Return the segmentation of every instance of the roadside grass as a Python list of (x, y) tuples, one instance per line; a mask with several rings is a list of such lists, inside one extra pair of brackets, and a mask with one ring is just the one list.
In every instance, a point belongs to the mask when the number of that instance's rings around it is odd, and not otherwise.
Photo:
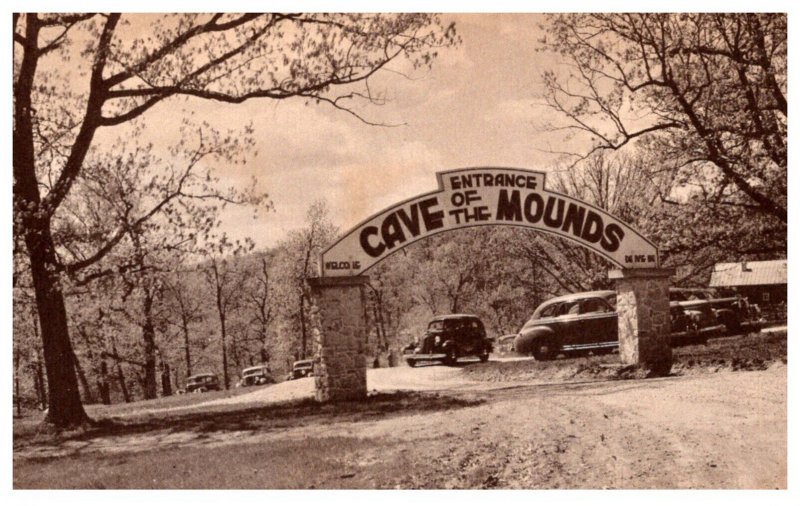
[(679, 370), (690, 371), (704, 368), (738, 370), (761, 370), (776, 362), (787, 363), (787, 331), (771, 333), (753, 333), (742, 336), (724, 337), (710, 340), (706, 345), (694, 345), (675, 349), (674, 353), (676, 365)]
[[(787, 332), (759, 333), (710, 339), (707, 344), (697, 344), (673, 347), (673, 375), (701, 374), (726, 370), (762, 370), (774, 363), (787, 363)], [(602, 354), (596, 355), (560, 358), (550, 361), (527, 360), (508, 362), (491, 362), (483, 364), (471, 364), (464, 367), (464, 373), (468, 379), (475, 381), (497, 382), (520, 381), (558, 381), (600, 379), (623, 379), (614, 366), (619, 364), (618, 354)]]

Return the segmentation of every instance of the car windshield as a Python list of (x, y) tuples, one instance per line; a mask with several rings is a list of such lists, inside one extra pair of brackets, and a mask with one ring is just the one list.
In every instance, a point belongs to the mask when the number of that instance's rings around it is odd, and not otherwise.
[(260, 368), (246, 369), (243, 371), (243, 375), (251, 375), (258, 374), (262, 373), (263, 369), (264, 368), (258, 367)]
[(197, 377), (192, 377), (188, 378), (188, 382), (192, 383), (196, 383), (210, 381), (212, 378), (212, 376), (195, 376)]
[(439, 331), (443, 330), (444, 322), (442, 320), (430, 322), (429, 327), (428, 325), (428, 330)]
[(294, 365), (295, 368), (300, 368), (309, 367), (312, 365), (312, 361), (308, 360), (310, 361), (304, 361), (296, 362)]

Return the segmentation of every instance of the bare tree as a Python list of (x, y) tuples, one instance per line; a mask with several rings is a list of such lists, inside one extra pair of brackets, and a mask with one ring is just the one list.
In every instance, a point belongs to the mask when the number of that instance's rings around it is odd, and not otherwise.
[(190, 280), (186, 278), (195, 272), (191, 271), (187, 272), (182, 270), (167, 277), (164, 284), (166, 291), (170, 313), (177, 317), (182, 339), (184, 357), (187, 377), (192, 375), (192, 366), (191, 341), (190, 324), (202, 320), (202, 307), (201, 300), (197, 297)]
[(329, 212), (327, 204), (324, 200), (313, 202), (308, 208), (305, 227), (292, 233), (285, 244), (290, 256), (289, 274), (291, 278), (293, 296), (296, 306), (295, 314), (300, 333), (299, 359), (305, 358), (309, 350), (309, 318), (310, 292), (306, 282), (308, 278), (318, 275), (318, 269), (317, 260), (323, 249), (335, 239), (337, 228), (330, 223)]
[[(224, 384), (226, 389), (230, 387), (229, 364), (229, 329), (232, 313), (240, 308), (242, 303), (242, 294), (240, 289), (250, 273), (240, 265), (237, 256), (252, 249), (252, 243), (242, 244), (229, 242), (223, 234), (219, 242), (206, 249), (207, 262), (203, 269), (206, 282), (212, 291), (219, 327)], [(234, 342), (233, 349), (236, 354), (236, 346)]]
[(256, 257), (248, 289), (243, 295), (245, 307), (249, 309), (250, 317), (249, 321), (250, 327), (255, 335), (255, 339), (259, 344), (258, 352), (261, 363), (269, 364), (272, 357), (271, 349), (270, 328), (273, 324), (277, 315), (275, 284), (270, 272), (272, 255), (261, 253)]

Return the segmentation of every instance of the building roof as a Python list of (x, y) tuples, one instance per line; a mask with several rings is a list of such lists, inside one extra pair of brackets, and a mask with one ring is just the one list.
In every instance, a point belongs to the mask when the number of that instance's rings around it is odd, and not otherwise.
[(709, 285), (711, 287), (722, 287), (787, 284), (787, 260), (755, 261), (728, 263), (719, 263), (714, 266)]

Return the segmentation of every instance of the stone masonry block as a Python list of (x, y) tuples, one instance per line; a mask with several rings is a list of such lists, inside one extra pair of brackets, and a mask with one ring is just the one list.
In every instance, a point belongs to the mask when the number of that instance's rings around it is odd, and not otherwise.
[(620, 349), (620, 358), (623, 363), (643, 365), (659, 374), (668, 374), (672, 363), (672, 355), (669, 343), (669, 278), (672, 270), (660, 269), (624, 269), (620, 271), (612, 271), (609, 276), (616, 280), (617, 292), (618, 333)]

